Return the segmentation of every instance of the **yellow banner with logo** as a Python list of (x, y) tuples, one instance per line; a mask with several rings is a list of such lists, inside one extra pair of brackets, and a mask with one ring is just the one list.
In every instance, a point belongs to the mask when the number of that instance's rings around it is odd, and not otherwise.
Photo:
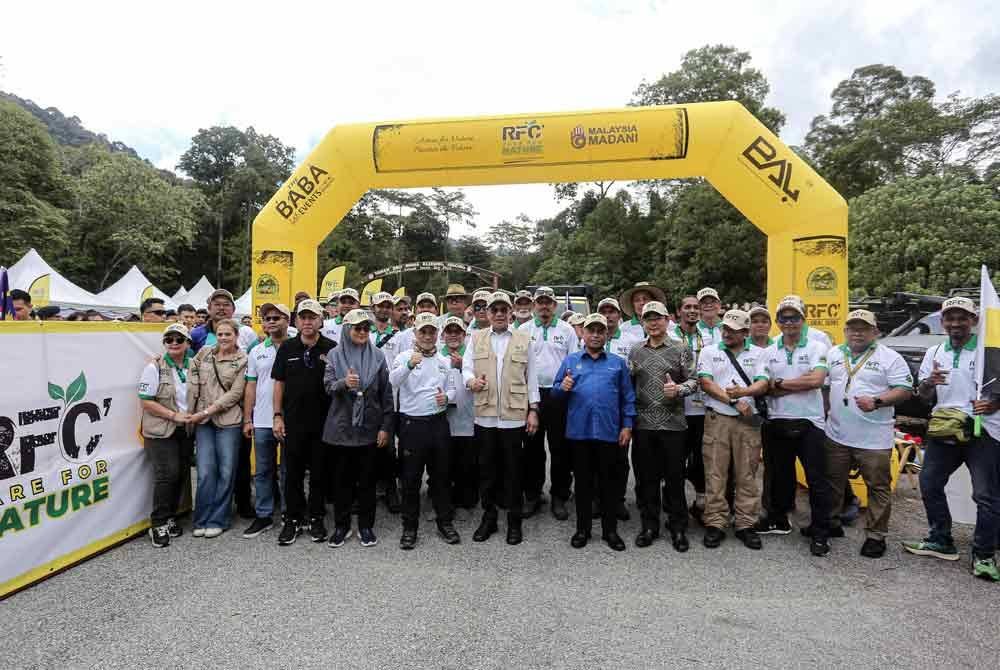
[(360, 295), (360, 303), (363, 308), (368, 308), (371, 304), (371, 297), (376, 293), (380, 292), (383, 280), (379, 278), (368, 283), (363, 289)]
[(322, 281), (319, 293), (320, 298), (325, 299), (335, 292), (343, 289), (344, 287), (346, 272), (346, 266), (341, 265), (334, 268), (327, 272)]
[(395, 297), (402, 297), (406, 296), (406, 287), (404, 286), (399, 286), (401, 287), (397, 288), (393, 295)]

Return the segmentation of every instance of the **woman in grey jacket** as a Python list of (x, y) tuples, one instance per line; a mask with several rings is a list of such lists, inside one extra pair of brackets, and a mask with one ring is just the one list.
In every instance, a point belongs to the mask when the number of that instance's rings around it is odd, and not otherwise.
[(332, 353), (325, 370), (324, 385), (332, 400), (324, 429), (323, 441), (334, 446), (336, 451), (337, 475), (334, 506), (335, 528), (328, 543), (332, 547), (340, 547), (351, 534), (350, 519), (353, 490), (356, 481), (360, 508), (358, 519), (358, 532), (362, 546), (374, 546), (377, 541), (373, 530), (375, 511), (375, 476), (374, 469), (376, 448), (385, 448), (389, 443), (394, 415), (392, 392), (385, 358), (368, 337), (373, 318), (366, 310), (354, 309), (345, 316), (338, 346)]

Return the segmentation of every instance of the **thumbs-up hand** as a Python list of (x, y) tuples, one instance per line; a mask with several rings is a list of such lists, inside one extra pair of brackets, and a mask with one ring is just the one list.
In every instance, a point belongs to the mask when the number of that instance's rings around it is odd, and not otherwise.
[(663, 392), (666, 400), (676, 400), (679, 394), (678, 386), (672, 379), (668, 372), (663, 388)]
[(451, 364), (453, 368), (458, 369), (462, 369), (463, 363), (463, 356), (456, 351), (452, 351), (450, 354)]
[(414, 350), (408, 363), (408, 366), (411, 370), (420, 364), (423, 360), (423, 356), (420, 351)]
[(435, 395), (435, 400), (438, 406), (441, 407), (447, 405), (448, 400), (446, 395), (444, 391), (439, 386)]
[(572, 391), (575, 383), (571, 372), (568, 368), (561, 383), (561, 388), (564, 392), (568, 392)]
[(479, 392), (484, 391), (487, 387), (486, 375), (482, 373), (478, 378), (474, 378), (469, 384), (470, 390), (474, 392)]
[(346, 384), (349, 389), (353, 390), (357, 389), (360, 383), (360, 379), (356, 372), (353, 368), (349, 368), (347, 375), (345, 379)]

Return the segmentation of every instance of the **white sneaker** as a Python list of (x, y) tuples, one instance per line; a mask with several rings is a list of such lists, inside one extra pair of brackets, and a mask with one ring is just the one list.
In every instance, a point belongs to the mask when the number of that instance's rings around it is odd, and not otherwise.
[(214, 538), (219, 536), (223, 533), (223, 529), (219, 528), (208, 528), (204, 530), (204, 538)]
[(195, 537), (204, 537), (206, 532), (206, 529), (202, 528), (195, 528), (191, 534)]

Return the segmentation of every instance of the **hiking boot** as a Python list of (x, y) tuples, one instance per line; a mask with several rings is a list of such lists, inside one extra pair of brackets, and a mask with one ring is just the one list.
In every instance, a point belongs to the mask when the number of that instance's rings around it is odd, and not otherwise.
[(688, 551), (690, 545), (687, 537), (684, 531), (671, 531), (671, 543), (675, 550), (681, 553)]
[(810, 543), (810, 553), (814, 556), (820, 557), (828, 554), (830, 550), (829, 540), (813, 538)]
[(744, 529), (736, 530), (734, 534), (737, 538), (741, 540), (746, 547), (753, 550), (760, 550), (762, 547), (762, 543), (760, 537), (752, 528), (746, 528)]
[(999, 570), (994, 556), (980, 558), (974, 556), (972, 560), (972, 573), (974, 577), (980, 578), (996, 582), (1000, 580), (1000, 571)]
[(335, 527), (333, 534), (329, 537), (328, 546), (332, 548), (338, 548), (342, 546), (348, 538), (350, 538), (352, 534), (351, 528)]
[(560, 521), (564, 521), (568, 519), (569, 515), (566, 505), (566, 502), (560, 498), (553, 496), (551, 502), (551, 510), (554, 518)]
[(706, 548), (717, 548), (725, 538), (725, 533), (722, 529), (715, 527), (708, 527), (703, 538), (703, 543)]
[(644, 528), (635, 539), (635, 545), (640, 548), (649, 547), (659, 535), (658, 530), (650, 528)]
[(183, 530), (174, 518), (169, 518), (166, 524), (170, 538), (177, 538), (183, 535)]
[(165, 523), (164, 525), (149, 528), (149, 533), (151, 540), (153, 546), (157, 548), (164, 548), (168, 546), (170, 542), (170, 537), (168, 527)]
[(293, 544), (302, 531), (297, 520), (291, 519), (286, 519), (278, 538), (278, 546), (288, 546)]
[(400, 543), (400, 548), (404, 550), (411, 550), (415, 547), (417, 539), (417, 529), (404, 529), (401, 536)]
[(310, 523), (309, 532), (312, 541), (315, 543), (326, 541), (327, 537), (327, 531), (325, 527), (324, 520), (318, 517), (312, 519)]
[(454, 527), (452, 522), (448, 521), (437, 521), (437, 528), (440, 535), (446, 543), (452, 545), (460, 543), (460, 537)]
[(273, 526), (273, 520), (269, 517), (257, 517), (244, 532), (242, 535), (243, 538), (250, 539), (258, 536), (269, 529)]
[(886, 550), (886, 544), (884, 540), (872, 537), (868, 537), (862, 545), (860, 552), (861, 555), (870, 558), (879, 558), (883, 556)]
[(474, 542), (486, 542), (490, 537), (492, 535), (498, 531), (497, 521), (494, 519), (488, 519), (484, 518), (474, 533), (473, 538)]
[(372, 528), (360, 528), (358, 532), (359, 534), (359, 540), (362, 547), (371, 547), (377, 545), (377, 539)]
[(770, 534), (786, 535), (791, 533), (791, 527), (786, 517), (781, 517), (774, 519), (767, 518), (761, 519), (753, 526), (753, 530), (759, 535)]
[(928, 537), (921, 541), (902, 541), (903, 548), (910, 553), (923, 556), (930, 556), (945, 560), (954, 561), (959, 559), (959, 554), (953, 543), (943, 544), (931, 541)]

